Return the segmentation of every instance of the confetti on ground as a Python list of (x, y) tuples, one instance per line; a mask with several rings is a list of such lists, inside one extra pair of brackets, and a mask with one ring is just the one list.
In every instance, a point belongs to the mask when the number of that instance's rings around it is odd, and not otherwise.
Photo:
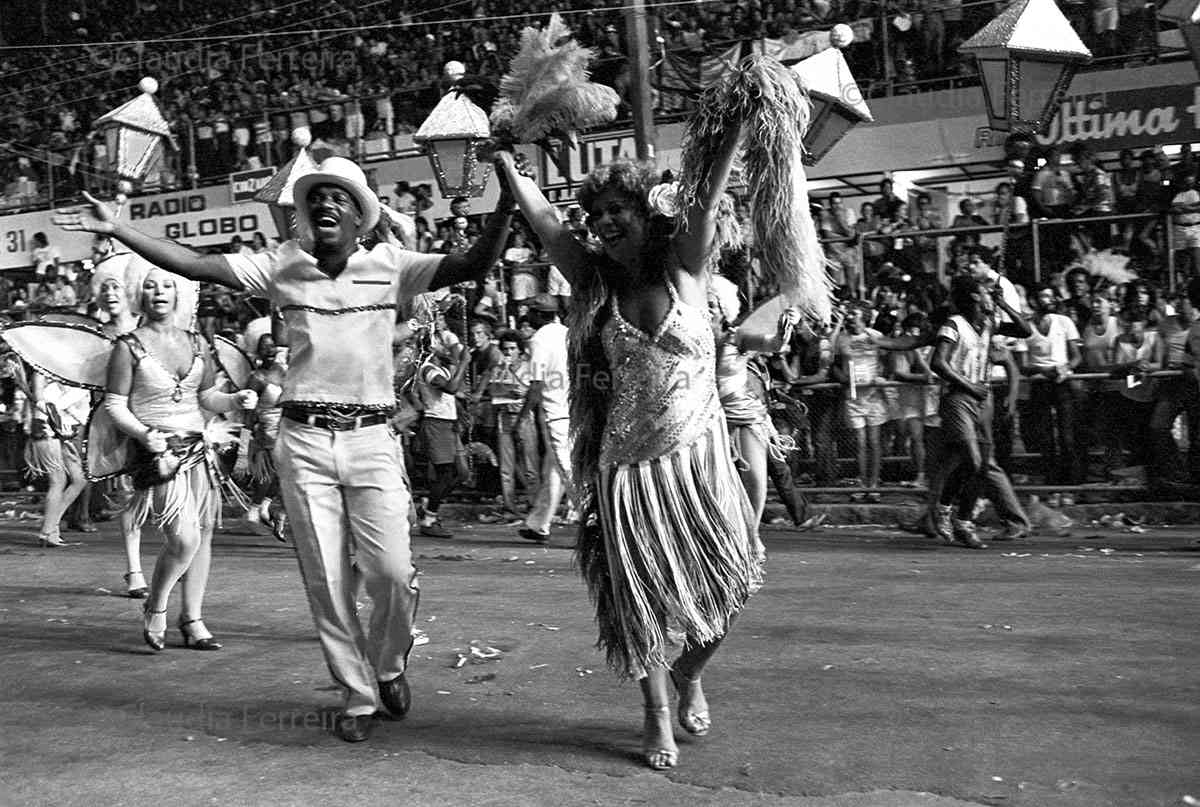
[(476, 675), (467, 680), (465, 683), (470, 684), (474, 684), (481, 683), (493, 680), (497, 677), (495, 673), (486, 673), (484, 674)]
[(541, 622), (535, 623), (527, 623), (528, 626), (539, 627), (549, 631), (557, 631), (561, 629), (560, 627), (556, 626), (549, 625)]
[(551, 665), (543, 663), (543, 664), (532, 665), (528, 668), (531, 670), (535, 670), (545, 668)]
[(580, 677), (588, 676), (593, 674), (593, 670), (583, 667), (576, 667), (575, 670)]

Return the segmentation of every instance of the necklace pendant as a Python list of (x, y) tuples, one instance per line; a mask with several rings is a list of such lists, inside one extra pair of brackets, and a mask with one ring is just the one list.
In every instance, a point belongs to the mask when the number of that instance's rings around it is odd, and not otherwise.
[(178, 403), (182, 401), (183, 393), (181, 387), (177, 384), (172, 393), (171, 398), (173, 402)]

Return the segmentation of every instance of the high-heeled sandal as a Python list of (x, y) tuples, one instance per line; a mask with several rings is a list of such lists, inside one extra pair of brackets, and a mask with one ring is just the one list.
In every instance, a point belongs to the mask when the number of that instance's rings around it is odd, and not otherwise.
[(155, 611), (149, 609), (149, 602), (143, 609), (143, 619), (144, 623), (143, 632), (143, 638), (146, 644), (155, 652), (161, 652), (165, 647), (165, 637), (166, 631), (165, 618), (164, 620), (163, 631), (153, 632), (148, 628), (153, 616), (166, 613), (166, 609)]
[(62, 547), (68, 544), (62, 539), (58, 528), (48, 532), (43, 532), (38, 535), (38, 542), (40, 547)]
[(184, 642), (184, 646), (192, 649), (204, 651), (214, 651), (222, 648), (222, 644), (216, 642), (214, 638), (210, 635), (200, 638), (194, 637), (194, 630), (187, 630), (186, 626), (198, 623), (201, 628), (205, 627), (202, 619), (192, 619), (184, 621), (181, 617), (178, 627)]
[(678, 749), (652, 745), (650, 738), (651, 723), (665, 724), (668, 735), (670, 735), (670, 706), (654, 707), (644, 707), (645, 717), (642, 752), (645, 762), (651, 769), (660, 771), (674, 768), (678, 761)]
[(126, 572), (123, 576), (127, 586), (127, 596), (136, 599), (145, 599), (148, 594), (148, 588), (142, 571), (138, 570)]
[(700, 690), (700, 677), (691, 678), (671, 667), (670, 677), (680, 697), (677, 715), (680, 726), (692, 736), (705, 736), (711, 728), (711, 720), (709, 711), (693, 711), (688, 707), (694, 697), (694, 690)]

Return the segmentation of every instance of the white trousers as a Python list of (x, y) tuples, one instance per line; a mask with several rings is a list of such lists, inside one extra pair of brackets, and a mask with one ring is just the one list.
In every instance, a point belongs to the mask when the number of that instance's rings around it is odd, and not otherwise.
[[(276, 449), (281, 495), (289, 518), (303, 582), (326, 661), (333, 678), (346, 689), (345, 711), (349, 714), (370, 714), (380, 708), (376, 681), (393, 679), (406, 669), (419, 593), (411, 552), (409, 530), (410, 493), (406, 485), (400, 442), (386, 424), (337, 432), (282, 419)], [(356, 597), (361, 581), (374, 604), (368, 629), (365, 633), (356, 609)]]
[(543, 533), (548, 533), (553, 519), (564, 493), (572, 496), (571, 453), (569, 442), (569, 418), (548, 421), (542, 433), (546, 448), (542, 463), (542, 475), (541, 484), (525, 523), (528, 528)]

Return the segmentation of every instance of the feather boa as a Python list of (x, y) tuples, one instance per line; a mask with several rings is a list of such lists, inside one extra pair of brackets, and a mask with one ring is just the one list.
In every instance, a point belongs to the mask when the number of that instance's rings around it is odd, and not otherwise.
[(614, 120), (620, 99), (611, 87), (589, 82), (587, 66), (594, 53), (572, 40), (570, 29), (555, 12), (544, 30), (528, 27), (522, 31), (520, 49), (510, 62), (509, 71), (500, 81), (500, 95), (491, 112), (491, 124), (495, 130), (508, 132), (517, 143), (535, 143), (549, 136), (568, 137), (570, 133)]
[(1088, 252), (1077, 263), (1094, 277), (1099, 277), (1114, 285), (1122, 285), (1137, 279), (1137, 273), (1129, 269), (1130, 256), (1115, 254), (1110, 250)]
[(823, 324), (831, 319), (831, 285), (826, 272), (826, 262), (809, 208), (802, 139), (810, 121), (811, 104), (797, 75), (769, 57), (755, 56), (746, 60), (721, 83), (705, 91), (684, 134), (679, 203), (681, 208), (694, 204), (707, 180), (708, 170), (734, 124), (743, 126), (743, 173), (746, 186), (750, 189), (751, 237), (766, 273), (773, 278), (781, 294), (805, 315)]

